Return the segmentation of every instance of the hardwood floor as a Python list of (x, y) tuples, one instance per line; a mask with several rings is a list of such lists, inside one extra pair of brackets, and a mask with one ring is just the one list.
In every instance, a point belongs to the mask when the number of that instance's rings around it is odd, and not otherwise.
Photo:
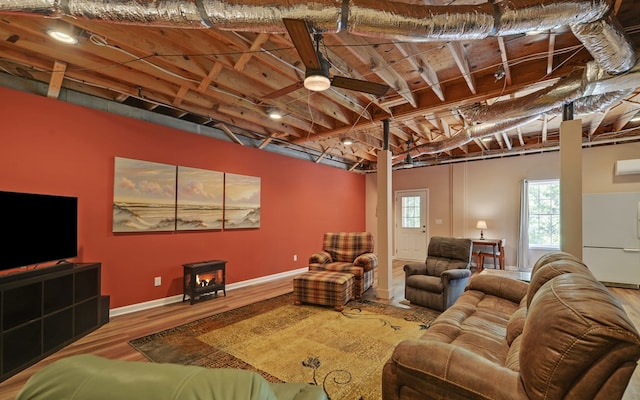
[[(142, 355), (127, 344), (129, 340), (207, 316), (230, 310), (241, 306), (287, 293), (292, 291), (292, 283), (290, 277), (254, 286), (227, 291), (227, 296), (190, 305), (188, 302), (169, 305), (112, 318), (110, 322), (97, 330), (0, 384), (0, 399), (14, 399), (28, 378), (40, 369), (58, 359), (81, 353), (90, 353), (113, 359), (147, 361)], [(640, 329), (640, 290), (611, 288), (609, 289), (619, 298), (629, 316), (635, 325)], [(403, 299), (404, 283), (403, 261), (395, 260), (393, 267), (393, 282), (395, 298), (389, 301), (375, 298), (375, 288), (366, 292), (365, 298), (396, 305), (402, 307), (409, 307), (400, 303)], [(625, 400), (640, 398), (640, 366), (635, 372), (624, 396)]]

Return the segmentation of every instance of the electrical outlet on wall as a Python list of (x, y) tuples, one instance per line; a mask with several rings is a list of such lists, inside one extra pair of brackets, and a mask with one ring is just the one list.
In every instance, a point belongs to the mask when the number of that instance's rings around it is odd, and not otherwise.
[(161, 277), (159, 276), (154, 278), (154, 286), (161, 286)]
[(297, 261), (297, 254), (294, 254), (293, 257), (293, 261)]

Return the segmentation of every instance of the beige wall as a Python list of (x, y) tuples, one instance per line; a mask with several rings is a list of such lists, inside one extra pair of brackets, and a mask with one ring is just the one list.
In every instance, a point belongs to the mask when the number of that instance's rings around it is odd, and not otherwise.
[[(477, 219), (486, 219), (488, 226), (484, 237), (506, 238), (505, 256), (507, 266), (516, 265), (520, 195), (520, 186), (523, 179), (551, 179), (560, 177), (560, 166), (559, 151), (521, 156), (517, 156), (394, 171), (392, 185), (393, 191), (429, 188), (429, 231), (431, 236), (450, 236), (477, 237), (479, 233), (475, 226)], [(634, 191), (640, 191), (640, 174), (614, 178), (613, 172), (614, 162), (620, 159), (640, 158), (640, 142), (582, 149), (583, 193)], [(367, 205), (366, 223), (368, 232), (377, 232), (376, 208), (377, 188), (375, 173), (366, 177)], [(439, 225), (435, 224), (437, 218), (444, 222)]]

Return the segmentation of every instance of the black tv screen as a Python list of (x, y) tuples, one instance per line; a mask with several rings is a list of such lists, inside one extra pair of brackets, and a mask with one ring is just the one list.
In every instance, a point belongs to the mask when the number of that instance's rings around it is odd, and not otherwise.
[(0, 209), (3, 216), (2, 221), (3, 238), (0, 242), (0, 269), (7, 269), (54, 261), (58, 261), (77, 256), (77, 208), (78, 202), (76, 197), (0, 191)]

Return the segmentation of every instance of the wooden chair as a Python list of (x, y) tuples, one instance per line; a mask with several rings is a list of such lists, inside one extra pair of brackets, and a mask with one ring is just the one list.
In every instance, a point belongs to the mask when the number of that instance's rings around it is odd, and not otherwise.
[[(484, 264), (485, 258), (493, 259), (493, 252), (488, 252), (482, 251), (475, 254), (477, 269), (478, 273), (484, 268)], [(500, 242), (496, 253), (496, 257), (498, 261), (500, 269), (505, 269), (504, 256), (504, 247), (506, 240), (503, 238)], [(494, 264), (494, 268), (496, 267)]]

